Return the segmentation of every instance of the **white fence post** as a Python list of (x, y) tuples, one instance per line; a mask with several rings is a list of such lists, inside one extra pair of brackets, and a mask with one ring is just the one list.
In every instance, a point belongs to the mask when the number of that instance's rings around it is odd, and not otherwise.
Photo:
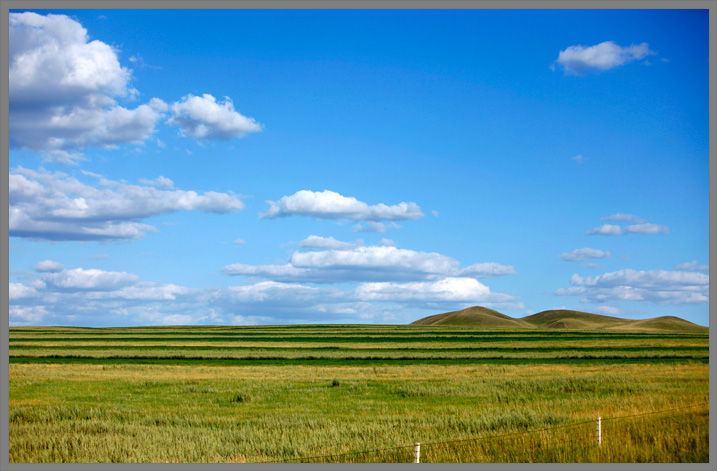
[(596, 435), (597, 441), (598, 446), (601, 446), (601, 417), (597, 417)]
[(414, 448), (414, 463), (420, 463), (420, 443), (416, 442)]

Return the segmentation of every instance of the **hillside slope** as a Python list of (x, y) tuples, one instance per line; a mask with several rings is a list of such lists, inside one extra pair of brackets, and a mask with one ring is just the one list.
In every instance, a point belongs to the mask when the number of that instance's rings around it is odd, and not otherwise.
[(615, 317), (570, 310), (547, 310), (520, 319), (538, 328), (591, 329), (599, 329), (616, 328), (632, 321)]
[(479, 326), (489, 328), (531, 328), (532, 326), (526, 324), (509, 316), (485, 307), (475, 306), (460, 311), (456, 311), (429, 316), (413, 322), (410, 324), (417, 325), (454, 325)]
[(519, 329), (559, 329), (582, 330), (615, 330), (638, 331), (665, 331), (708, 332), (708, 327), (701, 326), (674, 316), (664, 316), (650, 319), (634, 320), (570, 310), (549, 310), (521, 318), (514, 318), (491, 309), (479, 306), (475, 306), (466, 309), (428, 316), (410, 323), (413, 325), (442, 325), (469, 326), (490, 329), (496, 328)]

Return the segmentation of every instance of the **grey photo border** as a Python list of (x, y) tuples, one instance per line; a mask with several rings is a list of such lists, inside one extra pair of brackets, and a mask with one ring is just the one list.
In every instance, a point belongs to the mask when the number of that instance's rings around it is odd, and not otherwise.
[[(709, 9), (710, 66), (709, 99), (710, 162), (709, 167), (709, 236), (710, 245), (709, 266), (717, 267), (717, 140), (717, 55), (715, 49), (717, 42), (717, 0), (504, 0), (245, 0), (0, 0), (0, 45), (0, 63), (2, 67), (0, 102), (0, 132), (1, 152), (4, 176), (0, 195), (4, 201), (8, 194), (9, 155), (8, 60), (9, 10), (14, 9), (277, 9)], [(235, 464), (152, 464), (72, 463), (50, 464), (9, 463), (9, 315), (8, 292), (3, 288), (0, 292), (2, 303), (0, 311), (0, 417), (0, 469), (4, 471), (57, 470), (193, 470), (197, 469), (222, 470), (273, 470), (388, 469), (392, 470), (417, 469), (480, 470), (599, 470), (706, 470), (715, 469), (717, 446), (717, 434), (711, 434), (709, 440), (710, 462), (697, 464), (637, 463), (608, 464), (592, 463), (533, 463), (411, 464), (301, 464), (297, 463)], [(717, 303), (709, 302), (709, 325), (710, 377), (715, 377), (715, 331), (717, 327)], [(9, 206), (2, 202), (0, 220), (5, 247), (9, 247)], [(0, 272), (1, 286), (9, 286), (9, 252), (5, 252), (3, 268)], [(714, 283), (710, 283), (709, 292), (711, 301), (717, 295)], [(716, 415), (710, 414), (709, 424), (711, 431), (715, 430)], [(715, 402), (715, 389), (710, 383), (710, 401)]]

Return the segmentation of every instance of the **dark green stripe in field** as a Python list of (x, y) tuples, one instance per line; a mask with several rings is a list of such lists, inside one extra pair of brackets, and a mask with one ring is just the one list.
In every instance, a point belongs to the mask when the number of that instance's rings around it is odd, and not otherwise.
[(122, 342), (163, 341), (191, 341), (214, 342), (244, 341), (261, 342), (303, 342), (326, 343), (385, 343), (390, 342), (405, 343), (428, 342), (529, 342), (559, 340), (616, 340), (621, 339), (642, 340), (705, 339), (705, 336), (670, 335), (650, 336), (609, 335), (571, 336), (532, 336), (528, 337), (514, 336), (467, 336), (372, 336), (334, 336), (330, 337), (322, 336), (311, 337), (301, 336), (247, 336), (242, 334), (229, 337), (218, 337), (188, 336), (174, 337), (166, 336), (140, 337), (136, 336), (99, 339), (95, 336), (77, 337), (72, 338), (62, 337), (54, 337), (10, 338), (8, 342), (71, 342), (100, 340)]
[[(709, 352), (709, 346), (637, 347), (616, 346), (600, 347), (500, 347), (446, 348), (383, 348), (379, 349), (365, 348), (356, 348), (332, 346), (326, 347), (292, 347), (289, 343), (287, 347), (260, 347), (261, 350), (288, 352), (331, 351), (352, 352), (396, 352), (407, 351), (420, 353), (441, 352), (480, 352), (484, 351), (505, 352), (545, 353), (563, 351), (586, 352), (602, 352), (606, 351), (621, 352), (659, 352), (696, 351)], [(126, 346), (87, 345), (75, 346), (64, 345), (60, 346), (25, 345), (19, 346), (11, 345), (9, 350), (38, 350), (42, 349), (53, 350), (84, 350), (99, 351), (120, 349), (124, 351), (163, 350), (220, 351), (257, 350), (256, 346), (226, 346), (214, 347), (210, 346), (162, 345), (154, 345), (144, 346), (140, 345)]]
[(29, 337), (90, 338), (103, 338), (132, 336), (137, 337), (158, 337), (167, 338), (171, 336), (214, 337), (243, 337), (247, 338), (262, 337), (275, 337), (300, 338), (309, 336), (324, 337), (334, 336), (370, 338), (392, 338), (396, 337), (427, 338), (439, 336), (462, 337), (501, 337), (520, 338), (525, 337), (532, 338), (536, 337), (551, 338), (577, 337), (582, 338), (645, 338), (652, 339), (668, 337), (693, 338), (707, 338), (709, 333), (655, 332), (595, 331), (544, 331), (528, 330), (524, 331), (468, 330), (448, 330), (444, 329), (427, 331), (377, 331), (373, 330), (367, 331), (348, 329), (344, 331), (318, 332), (314, 335), (313, 329), (297, 332), (286, 332), (282, 330), (264, 332), (260, 331), (236, 331), (228, 332), (204, 331), (200, 329), (188, 331), (147, 331), (143, 332), (129, 331), (101, 332), (89, 331), (77, 332), (55, 331), (27, 331), (19, 332), (10, 329), (10, 337), (16, 337), (25, 336)]
[(614, 364), (695, 362), (708, 363), (710, 358), (663, 357), (651, 358), (600, 357), (594, 358), (587, 357), (573, 358), (538, 359), (492, 358), (441, 358), (419, 359), (409, 357), (405, 358), (388, 358), (374, 357), (355, 359), (336, 359), (314, 358), (310, 357), (290, 359), (282, 358), (242, 358), (190, 359), (185, 357), (169, 358), (140, 357), (126, 358), (50, 357), (17, 357), (9, 356), (9, 362), (16, 364), (84, 364), (112, 365), (137, 364), (212, 366), (290, 366), (294, 365), (315, 366), (354, 366), (377, 365), (419, 365), (434, 364), (438, 365), (479, 364), (582, 364), (590, 363), (599, 364)]

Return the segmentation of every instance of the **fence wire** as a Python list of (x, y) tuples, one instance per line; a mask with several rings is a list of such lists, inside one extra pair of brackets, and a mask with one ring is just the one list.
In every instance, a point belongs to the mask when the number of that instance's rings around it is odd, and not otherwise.
[[(497, 435), (482, 436), (442, 441), (421, 442), (420, 447), (428, 447), (440, 445), (447, 445), (459, 443), (489, 441), (524, 435), (534, 434), (561, 429), (571, 428), (596, 423), (595, 419), (591, 420), (578, 422), (557, 426)], [(262, 463), (273, 462), (275, 463), (304, 461), (305, 462), (315, 463), (319, 460), (330, 459), (382, 452), (406, 449), (412, 454), (415, 444), (391, 447), (374, 449), (369, 449), (353, 452), (310, 456), (306, 456), (276, 460), (256, 461)], [(708, 401), (683, 407), (637, 414), (601, 418), (602, 422), (654, 415), (664, 413), (680, 411), (708, 405)]]

